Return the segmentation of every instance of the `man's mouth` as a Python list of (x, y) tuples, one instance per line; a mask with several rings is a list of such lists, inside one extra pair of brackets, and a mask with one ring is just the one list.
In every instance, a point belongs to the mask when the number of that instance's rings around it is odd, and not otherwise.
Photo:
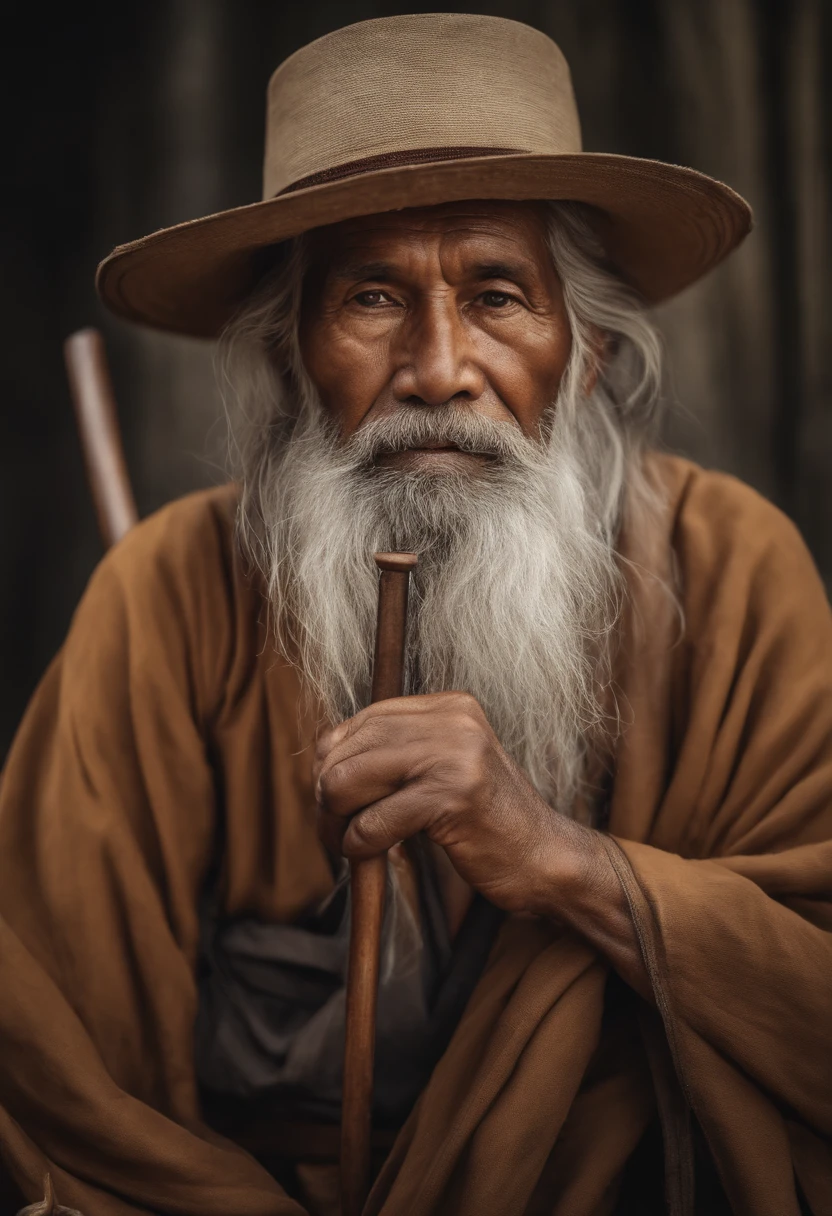
[(385, 447), (377, 454), (382, 455), (392, 455), (406, 451), (462, 451), (458, 444), (447, 440), (434, 440), (426, 439), (408, 444), (402, 443)]
[(380, 452), (375, 459), (376, 465), (387, 466), (406, 465), (423, 460), (441, 462), (448, 461), (457, 466), (472, 462), (480, 463), (494, 459), (492, 454), (462, 448), (455, 444), (441, 441), (423, 441), (413, 445)]
[(461, 451), (458, 445), (441, 441), (435, 442), (426, 441), (400, 450), (421, 451)]

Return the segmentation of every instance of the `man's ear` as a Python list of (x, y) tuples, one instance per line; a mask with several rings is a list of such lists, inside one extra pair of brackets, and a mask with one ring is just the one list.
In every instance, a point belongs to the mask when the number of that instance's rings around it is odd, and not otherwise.
[(609, 346), (608, 335), (594, 324), (591, 328), (590, 341), (590, 355), (588, 359), (582, 387), (584, 396), (589, 397), (595, 388), (600, 374), (606, 361)]

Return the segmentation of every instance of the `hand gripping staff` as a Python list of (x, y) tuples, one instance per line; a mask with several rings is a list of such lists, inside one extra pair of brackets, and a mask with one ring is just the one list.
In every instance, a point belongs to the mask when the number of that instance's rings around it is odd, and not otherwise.
[[(381, 932), (387, 872), (387, 854), (351, 862), (351, 924), (346, 999), (346, 1019), (341, 1136), (341, 1216), (360, 1216), (369, 1190), (371, 1163), (371, 1124), (376, 1016)], [(408, 593), (410, 572), (417, 564), (417, 556), (410, 553), (386, 553), (374, 555), (380, 571), (377, 628), (371, 698), (373, 702), (403, 695)]]

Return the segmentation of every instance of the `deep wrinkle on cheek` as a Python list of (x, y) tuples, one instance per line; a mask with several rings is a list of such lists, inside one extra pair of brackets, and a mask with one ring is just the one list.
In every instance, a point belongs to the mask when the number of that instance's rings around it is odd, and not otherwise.
[(308, 325), (301, 339), (301, 352), (304, 364), (319, 394), (323, 408), (338, 421), (343, 438), (347, 438), (359, 427), (388, 383), (391, 364), (388, 339), (380, 335), (368, 341), (368, 336), (357, 334), (351, 326), (343, 324), (338, 310), (328, 316), (323, 314)]
[[(371, 221), (356, 234), (347, 230), (342, 247), (329, 235), (313, 259), (304, 296), (300, 337), (302, 359), (327, 411), (336, 417), (345, 439), (368, 418), (394, 412), (402, 402), (418, 400), (432, 378), (426, 400), (436, 405), (436, 376), (431, 377), (431, 346), (436, 342), (437, 358), (454, 351), (460, 367), (475, 368), (475, 376), (459, 376), (459, 391), (475, 409), (495, 419), (514, 422), (528, 435), (539, 435), (541, 414), (553, 403), (571, 351), (571, 336), (560, 283), (549, 260), (542, 227), (531, 219), (528, 209), (520, 209), (510, 225), (488, 213), (478, 218), (427, 215), (424, 230), (395, 216)], [(501, 274), (480, 288), (479, 267), (513, 265), (524, 266), (518, 284)], [(506, 307), (493, 307), (479, 297), (483, 290), (518, 297)], [(378, 290), (391, 298), (381, 305), (356, 302), (357, 293)], [(349, 275), (372, 264), (390, 273), (357, 280)], [(447, 399), (457, 396), (451, 372)]]
[[(344, 437), (348, 438), (371, 413), (380, 416), (395, 409), (394, 395), (386, 391), (400, 366), (410, 362), (419, 338), (403, 318), (395, 325), (353, 324), (339, 310), (323, 310), (308, 329), (304, 360), (327, 411), (338, 416)], [(552, 326), (553, 318), (525, 315), (517, 325), (506, 322), (487, 327), (472, 322), (466, 344), (474, 361), (482, 368), (491, 391), (473, 405), (496, 420), (511, 418), (526, 434), (539, 435), (540, 414), (554, 399), (569, 356), (572, 341), (567, 326)]]

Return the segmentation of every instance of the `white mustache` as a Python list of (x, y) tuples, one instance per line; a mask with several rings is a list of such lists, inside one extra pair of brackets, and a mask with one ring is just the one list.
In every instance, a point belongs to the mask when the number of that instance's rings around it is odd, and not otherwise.
[(523, 433), (518, 425), (508, 422), (497, 422), (483, 416), (468, 406), (403, 406), (394, 414), (373, 420), (360, 427), (344, 446), (346, 451), (361, 464), (372, 464), (378, 457), (430, 444), (457, 448), (461, 451), (491, 456), (510, 461), (527, 457), (530, 448), (539, 449), (540, 444)]

